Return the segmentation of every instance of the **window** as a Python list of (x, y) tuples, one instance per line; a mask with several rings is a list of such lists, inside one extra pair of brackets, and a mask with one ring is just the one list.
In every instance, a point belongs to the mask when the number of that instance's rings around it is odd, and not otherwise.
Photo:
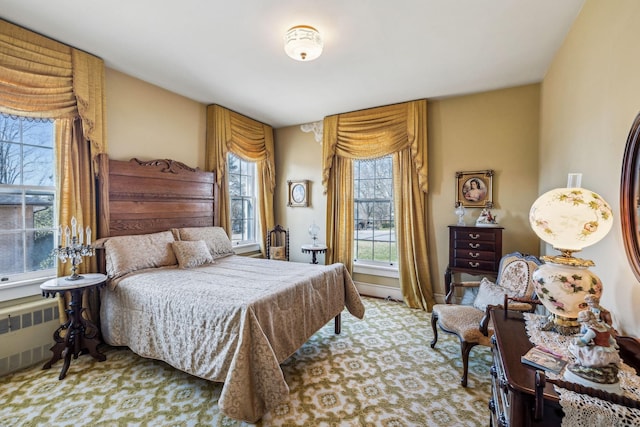
[(228, 168), (230, 208), (232, 235), (231, 240), (234, 245), (240, 245), (256, 243), (256, 166), (255, 162), (246, 161), (231, 153), (228, 153), (227, 160)]
[(53, 152), (54, 138), (54, 124), (52, 120), (17, 117), (0, 114), (0, 254), (0, 283), (11, 283), (24, 280), (55, 275), (55, 258), (52, 252), (55, 240), (55, 207), (54, 156)]
[(382, 266), (389, 266), (397, 268), (397, 249), (395, 232), (392, 165), (392, 159), (389, 155), (381, 158), (370, 160), (357, 160), (353, 162), (354, 182), (354, 255), (356, 263), (365, 263)]

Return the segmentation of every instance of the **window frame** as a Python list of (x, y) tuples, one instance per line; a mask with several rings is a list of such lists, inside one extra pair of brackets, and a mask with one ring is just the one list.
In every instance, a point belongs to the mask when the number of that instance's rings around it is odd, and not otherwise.
[[(259, 226), (258, 219), (259, 211), (257, 205), (257, 163), (245, 160), (233, 152), (229, 151), (227, 156), (228, 192), (228, 199), (230, 212), (231, 230), (231, 243), (236, 253), (244, 253), (253, 251), (259, 248)], [(242, 240), (234, 239), (234, 222), (232, 209), (234, 198), (242, 202), (242, 209), (244, 214), (245, 202), (249, 202), (249, 205), (253, 206), (253, 216), (251, 220), (253, 231), (254, 239), (246, 239)], [(253, 194), (249, 195), (232, 195), (231, 186), (231, 178), (233, 174), (239, 176), (241, 190), (243, 177), (252, 177), (252, 183), (249, 187), (253, 189)], [(231, 155), (239, 162), (239, 173), (231, 172), (229, 167)], [(249, 167), (253, 175), (242, 172), (247, 168), (243, 168), (243, 164)], [(243, 225), (248, 222), (247, 217), (243, 215)], [(245, 231), (243, 226), (241, 233), (244, 237)], [(249, 230), (246, 234), (251, 235)]]
[[(8, 273), (0, 272), (0, 302), (35, 295), (40, 292), (39, 285), (45, 281), (57, 276), (57, 260), (55, 257), (51, 268), (28, 271), (24, 271), (28, 266), (29, 245), (28, 244), (29, 234), (34, 234), (38, 231), (52, 234), (52, 251), (58, 239), (57, 220), (56, 203), (58, 196), (54, 180), (50, 185), (35, 185), (31, 183), (25, 184), (25, 172), (24, 167), (25, 147), (36, 148), (42, 148), (50, 150), (51, 168), (52, 175), (56, 177), (55, 162), (55, 121), (51, 119), (18, 116), (2, 114), (5, 119), (20, 120), (19, 136), (17, 139), (5, 138), (0, 139), (0, 143), (15, 144), (20, 147), (20, 183), (6, 183), (0, 184), (0, 195), (13, 195), (19, 197), (20, 211), (18, 215), (19, 227), (8, 227), (0, 231), (0, 235), (20, 234), (22, 243), (20, 257), (23, 271)], [(40, 195), (51, 196), (52, 218), (51, 227), (38, 228), (35, 224), (28, 226), (28, 209), (30, 197)], [(44, 144), (26, 140), (26, 133), (23, 126), (25, 121), (51, 122), (50, 136), (51, 140)]]
[[(353, 182), (354, 188), (353, 208), (354, 212), (353, 263), (354, 267), (354, 272), (389, 277), (398, 277), (397, 241), (393, 240), (396, 248), (392, 248), (393, 243), (389, 240), (389, 261), (381, 261), (373, 259), (358, 259), (357, 255), (358, 245), (358, 241), (366, 241), (357, 237), (360, 231), (356, 224), (366, 220), (366, 230), (371, 222), (372, 224), (372, 239), (375, 239), (375, 223), (378, 222), (382, 223), (386, 221), (393, 222), (392, 232), (395, 234), (395, 207), (393, 181), (393, 167), (390, 155), (374, 159), (358, 159), (354, 160)], [(358, 164), (358, 171), (355, 170), (356, 162), (376, 162), (374, 165), (374, 172), (378, 167), (377, 162), (383, 160), (391, 162), (391, 172), (390, 176), (380, 177), (375, 173), (372, 177), (363, 178), (374, 182), (374, 189), (376, 186), (376, 181), (382, 180), (386, 180), (390, 181), (390, 197), (384, 198), (376, 194), (372, 197), (363, 198), (357, 197), (359, 195), (358, 186), (362, 180), (361, 175), (362, 169)], [(384, 203), (389, 203), (390, 209), (389, 217), (379, 218), (369, 216), (365, 219), (358, 216), (358, 203), (371, 203), (375, 204)], [(373, 256), (375, 259), (375, 244), (372, 244), (372, 250)], [(396, 254), (395, 261), (391, 256), (392, 252)], [(375, 206), (371, 211), (376, 211)]]

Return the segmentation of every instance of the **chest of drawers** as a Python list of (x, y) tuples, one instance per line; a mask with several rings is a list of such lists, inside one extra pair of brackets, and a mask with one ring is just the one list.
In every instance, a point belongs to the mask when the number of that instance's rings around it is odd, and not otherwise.
[(451, 225), (449, 229), (449, 263), (445, 273), (445, 293), (449, 293), (453, 273), (465, 273), (473, 275), (497, 275), (499, 265), (502, 254), (502, 227), (487, 227), (455, 226)]

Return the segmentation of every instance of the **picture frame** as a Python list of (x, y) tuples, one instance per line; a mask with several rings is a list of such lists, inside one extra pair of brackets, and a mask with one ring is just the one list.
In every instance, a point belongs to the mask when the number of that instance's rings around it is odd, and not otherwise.
[(493, 208), (493, 200), (492, 191), (494, 170), (481, 170), (479, 171), (470, 171), (456, 172), (456, 184), (455, 207), (462, 206), (472, 208)]
[(309, 189), (308, 180), (288, 180), (288, 202), (287, 206), (292, 207), (308, 207)]

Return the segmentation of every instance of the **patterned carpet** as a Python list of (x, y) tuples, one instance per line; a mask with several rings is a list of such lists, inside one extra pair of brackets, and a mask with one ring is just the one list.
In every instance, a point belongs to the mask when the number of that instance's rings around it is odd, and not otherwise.
[[(458, 338), (441, 333), (435, 350), (429, 347), (432, 336), (429, 314), (420, 310), (410, 309), (401, 303), (365, 297), (366, 313), (362, 321), (344, 312), (341, 335), (333, 335), (333, 321), (326, 325), (281, 366), (292, 394), (290, 401), (265, 415), (257, 426), (487, 426), (489, 421), (488, 401), (490, 389), (491, 354), (489, 348), (478, 346), (472, 350), (469, 372), (469, 387), (460, 387), (461, 363)], [(69, 426), (74, 425), (109, 426), (248, 426), (219, 414), (217, 402), (222, 386), (180, 372), (162, 362), (140, 358), (126, 348), (102, 348), (108, 359), (101, 363), (86, 355), (73, 360), (66, 378), (58, 381), (62, 362), (57, 362), (51, 369), (43, 371), (40, 365), (0, 378), (0, 426)]]

